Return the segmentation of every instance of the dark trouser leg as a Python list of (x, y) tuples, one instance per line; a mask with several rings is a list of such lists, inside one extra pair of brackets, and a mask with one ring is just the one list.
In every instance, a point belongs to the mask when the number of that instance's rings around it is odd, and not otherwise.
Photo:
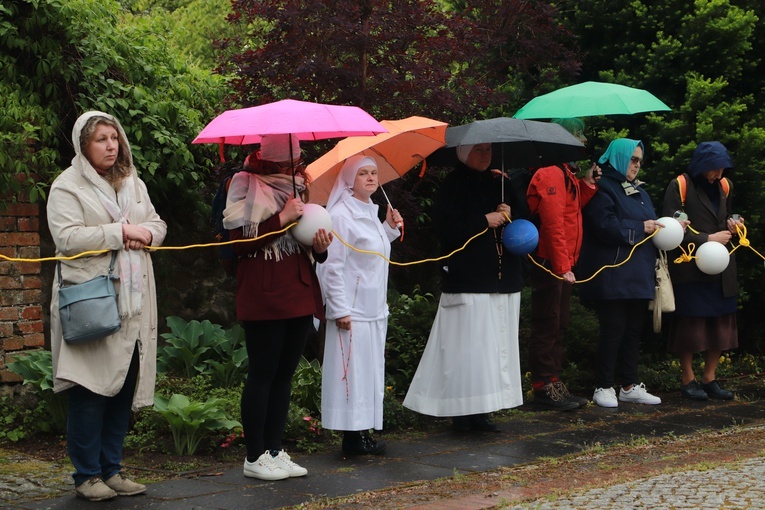
[(123, 389), (116, 397), (107, 397), (96, 394), (81, 386), (75, 386), (68, 391), (67, 446), (69, 456), (75, 468), (74, 479), (75, 486), (79, 486), (93, 476), (105, 475), (104, 470), (109, 470), (109, 476), (120, 470), (122, 447), (127, 430), (138, 369), (137, 357), (135, 353)]
[(137, 345), (134, 350), (130, 366), (124, 385), (117, 395), (107, 399), (104, 415), (104, 424), (102, 432), (101, 449), (101, 456), (100, 460), (103, 479), (109, 479), (121, 470), (122, 451), (125, 438), (127, 434), (131, 412), (139, 371), (139, 350)]
[(563, 342), (563, 333), (568, 324), (568, 314), (571, 286), (556, 278), (539, 268), (533, 266), (531, 270), (531, 332), (528, 351), (532, 382), (548, 380), (557, 376), (561, 368), (564, 351)]
[(244, 387), (241, 401), (242, 421), (247, 449), (248, 460), (254, 461), (267, 449), (280, 449), (288, 410), (292, 376), (303, 352), (312, 322), (311, 315), (299, 318), (271, 321), (247, 321), (243, 323), (245, 334), (249, 365), (248, 374)]
[(617, 366), (623, 386), (638, 383), (637, 368), (639, 348), (639, 344), (647, 301), (643, 300), (604, 300), (596, 303), (595, 308), (599, 319), (600, 329), (596, 362), (596, 387), (601, 388), (613, 387), (615, 383), (615, 374)]

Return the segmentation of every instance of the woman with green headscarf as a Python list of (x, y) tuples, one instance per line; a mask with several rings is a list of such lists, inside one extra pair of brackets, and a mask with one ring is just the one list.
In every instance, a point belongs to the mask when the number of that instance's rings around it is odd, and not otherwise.
[[(595, 309), (599, 319), (600, 327), (596, 363), (596, 389), (592, 398), (600, 407), (618, 407), (618, 401), (648, 404), (659, 404), (661, 399), (647, 392), (637, 373), (639, 344), (649, 300), (654, 298), (655, 261), (657, 253), (653, 243), (643, 243), (629, 257), (631, 249), (659, 227), (652, 202), (637, 177), (643, 161), (644, 147), (641, 141), (623, 138), (613, 140), (598, 162), (602, 172), (598, 191), (583, 210), (584, 234), (580, 260), (581, 278), (588, 278), (603, 266), (623, 264), (603, 271), (579, 289), (581, 300)], [(620, 376), (621, 387), (618, 398), (614, 388), (616, 371)]]

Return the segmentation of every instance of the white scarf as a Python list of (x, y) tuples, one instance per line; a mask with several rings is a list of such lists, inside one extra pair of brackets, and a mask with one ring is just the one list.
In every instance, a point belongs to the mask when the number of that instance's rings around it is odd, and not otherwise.
[[(292, 176), (284, 174), (263, 175), (246, 172), (239, 172), (232, 177), (227, 196), (227, 206), (223, 213), (223, 225), (228, 231), (242, 227), (244, 237), (253, 238), (258, 236), (259, 223), (281, 212), (293, 191), (293, 180)], [(277, 261), (281, 260), (283, 256), (298, 252), (302, 247), (288, 231), (288, 235), (278, 236), (271, 242), (261, 249), (265, 254), (266, 260), (272, 257)], [(296, 176), (295, 181), (298, 193), (302, 192), (305, 188), (303, 177)]]
[[(120, 317), (125, 318), (141, 312), (142, 306), (143, 278), (141, 254), (136, 250), (129, 250), (121, 249), (119, 252), (118, 261), (120, 268), (120, 290), (118, 300), (120, 313)], [(114, 198), (104, 193), (98, 186), (94, 187), (101, 202), (115, 223), (130, 224), (130, 208), (135, 199), (134, 194), (135, 184), (133, 174), (126, 178), (117, 194), (115, 203)]]

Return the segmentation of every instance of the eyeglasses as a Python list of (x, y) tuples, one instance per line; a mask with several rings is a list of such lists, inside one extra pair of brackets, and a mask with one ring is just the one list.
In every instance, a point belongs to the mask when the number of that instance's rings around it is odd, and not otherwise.
[(635, 156), (631, 156), (630, 159), (631, 163), (637, 165), (642, 164), (643, 160), (644, 159)]

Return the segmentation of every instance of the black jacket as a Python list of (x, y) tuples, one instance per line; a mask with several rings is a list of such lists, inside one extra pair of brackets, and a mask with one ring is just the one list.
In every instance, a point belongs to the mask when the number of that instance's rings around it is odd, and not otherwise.
[[(473, 236), (485, 230), (488, 226), (485, 215), (496, 210), (502, 198), (502, 182), (498, 176), (488, 171), (478, 172), (460, 163), (444, 180), (437, 194), (434, 205), (434, 222), (443, 254), (447, 254), (461, 247)], [(470, 242), (465, 249), (455, 254), (445, 261), (442, 273), (442, 291), (448, 293), (519, 293), (523, 286), (522, 258), (510, 254), (502, 247), (502, 228), (491, 229)], [(523, 208), (515, 194), (510, 192), (509, 181), (505, 178), (505, 200), (514, 212)]]

